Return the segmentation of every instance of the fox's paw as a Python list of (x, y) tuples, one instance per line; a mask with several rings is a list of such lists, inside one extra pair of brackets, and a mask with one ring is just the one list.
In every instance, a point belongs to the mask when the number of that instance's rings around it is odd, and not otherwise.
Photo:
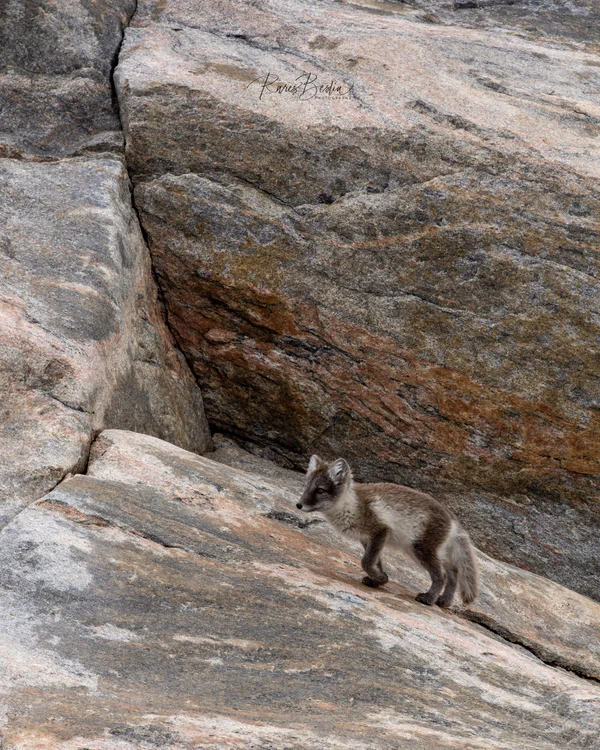
[(416, 599), (417, 602), (430, 606), (434, 603), (431, 598), (428, 592), (425, 592), (417, 594)]
[(377, 588), (379, 587), (383, 584), (373, 579), (368, 576), (366, 576), (362, 578), (362, 583), (367, 586), (373, 588)]

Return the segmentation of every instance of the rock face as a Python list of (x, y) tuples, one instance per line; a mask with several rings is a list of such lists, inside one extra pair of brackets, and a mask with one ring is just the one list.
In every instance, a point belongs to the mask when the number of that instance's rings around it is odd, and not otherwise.
[[(0, 7), (0, 158), (0, 172), (0, 455), (0, 527), (26, 504), (50, 491), (67, 473), (84, 470), (93, 435), (107, 426), (148, 432), (191, 450), (205, 451), (211, 444), (199, 389), (164, 322), (148, 254), (131, 201), (127, 171), (122, 157), (107, 152), (122, 151), (122, 135), (111, 78), (123, 31), (135, 7), (134, 0), (107, 3), (84, 0), (9, 0)], [(59, 158), (88, 152), (87, 157)]]
[[(115, 77), (138, 207), (175, 336), (203, 386), (209, 420), (218, 430), (273, 452), (292, 466), (301, 466), (311, 452), (346, 456), (363, 479), (389, 479), (434, 492), (449, 501), (483, 550), (599, 598), (599, 330), (598, 308), (600, 57), (589, 26), (597, 11), (590, 3), (539, 6), (540, 31), (524, 27), (524, 6), (448, 11), (439, 3), (262, 1), (254, 3), (141, 0), (125, 39)], [(559, 30), (560, 12), (569, 22)]]
[(122, 142), (118, 113), (113, 100), (110, 78), (114, 61), (121, 42), (123, 29), (135, 9), (135, 0), (120, 0), (109, 2), (101, 0), (6, 0), (0, 7), (0, 155), (15, 156), (23, 152), (45, 157), (64, 156), (90, 151), (120, 150)]
[(131, 206), (127, 175), (120, 160), (109, 158), (40, 164), (0, 159), (0, 389), (2, 393), (0, 433), (0, 489), (2, 496), (0, 523), (5, 523), (18, 509), (49, 491), (67, 473), (84, 469), (92, 437), (105, 426), (117, 426), (152, 433), (192, 450), (204, 451), (210, 443), (199, 390), (181, 354), (177, 352), (161, 315), (147, 251)]
[[(0, 534), (2, 594), (2, 701), (5, 710), (4, 745), (8, 750), (124, 750), (232, 748), (393, 750), (442, 748), (462, 750), (547, 750), (594, 747), (600, 728), (600, 690), (599, 683), (545, 664), (535, 656), (464, 619), (464, 613), (424, 607), (413, 600), (425, 579), (400, 559), (387, 560), (394, 581), (376, 593), (359, 584), (358, 552), (323, 525), (292, 512), (297, 496), (268, 479), (224, 466), (144, 435), (109, 430), (101, 434), (92, 448), (88, 475), (72, 477), (14, 519)], [(524, 637), (564, 656), (565, 667), (598, 677), (600, 673), (600, 605), (546, 581), (541, 591), (538, 577), (491, 561), (485, 570), (480, 610), (517, 643)], [(566, 607), (572, 619), (553, 630), (553, 617)], [(536, 620), (518, 619), (535, 611)]]
[[(2, 750), (304, 750), (518, 750), (592, 749), (600, 736), (600, 603), (479, 552), (483, 591), (472, 607), (444, 611), (415, 602), (428, 577), (403, 558), (388, 554), (389, 586), (375, 592), (361, 585), (360, 552), (317, 518), (294, 512), (303, 476), (271, 462), (299, 467), (310, 452), (346, 455), (362, 478), (387, 478), (430, 489), (453, 505), (481, 547), (599, 597), (598, 309), (598, 41), (591, 30), (599, 10), (588, 0), (524, 0), (517, 9), (499, 0), (413, 0), (411, 5), (383, 0), (208, 0), (202, 4), (185, 0), (7, 0), (0, 9), (0, 713)], [(210, 417), (219, 434), (211, 458), (197, 455), (212, 446), (198, 383), (205, 386)], [(136, 9), (116, 77), (117, 107), (112, 77), (124, 27)], [(152, 264), (131, 200), (129, 175), (153, 255)]]

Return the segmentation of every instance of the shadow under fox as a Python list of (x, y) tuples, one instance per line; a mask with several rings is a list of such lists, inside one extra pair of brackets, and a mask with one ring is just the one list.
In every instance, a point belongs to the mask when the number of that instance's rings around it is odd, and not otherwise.
[(449, 607), (457, 591), (465, 605), (471, 603), (478, 595), (478, 575), (474, 552), (468, 534), (449, 510), (428, 494), (406, 487), (389, 483), (362, 484), (354, 483), (349, 465), (344, 459), (337, 459), (329, 465), (313, 454), (308, 467), (305, 488), (297, 508), (308, 512), (321, 511), (333, 527), (346, 536), (361, 541), (365, 550), (361, 563), (366, 575), (362, 583), (372, 587), (384, 585), (389, 579), (382, 566), (381, 553), (386, 544), (404, 551), (424, 567), (431, 577), (431, 586), (428, 591), (417, 595), (416, 600), (424, 604)]

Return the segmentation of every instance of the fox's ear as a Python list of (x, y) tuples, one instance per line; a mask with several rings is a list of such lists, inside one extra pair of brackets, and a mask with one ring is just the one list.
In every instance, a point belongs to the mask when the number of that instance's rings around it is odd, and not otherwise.
[(324, 463), (318, 455), (312, 455), (310, 459), (307, 471), (307, 474), (311, 474)]
[(328, 473), (330, 478), (336, 485), (340, 485), (351, 475), (351, 471), (349, 465), (343, 458), (339, 458), (330, 465)]

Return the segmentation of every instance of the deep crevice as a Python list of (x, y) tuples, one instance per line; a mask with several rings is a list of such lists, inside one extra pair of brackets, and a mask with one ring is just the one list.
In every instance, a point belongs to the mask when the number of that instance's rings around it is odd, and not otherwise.
[(123, 145), (122, 152), (126, 166), (125, 145), (125, 131), (124, 131), (118, 95), (114, 79), (115, 70), (118, 65), (121, 52), (125, 37), (126, 32), (134, 18), (138, 9), (138, 0), (135, 0), (133, 12), (123, 27), (120, 43), (115, 51), (111, 60), (111, 67), (109, 77), (113, 107), (118, 120), (123, 138)]
[(157, 290), (157, 301), (166, 327), (171, 337), (174, 348), (179, 352), (186, 364), (198, 389), (202, 391), (200, 384), (190, 360), (180, 346), (170, 323), (168, 308), (166, 304), (164, 290), (160, 282), (160, 278), (155, 268), (150, 246), (150, 239), (143, 225), (135, 200), (132, 176), (128, 164), (125, 139), (126, 135), (121, 114), (121, 108), (114, 78), (115, 71), (118, 65), (126, 31), (136, 16), (138, 4), (136, 0), (134, 11), (123, 29), (121, 41), (113, 59), (110, 76), (111, 88), (116, 112), (123, 136), (123, 159), (128, 178), (128, 185), (132, 210), (136, 217), (149, 258), (151, 275)]
[(150, 248), (151, 241), (142, 223), (140, 215), (135, 202), (131, 179), (126, 158), (125, 164), (129, 177), (129, 186), (132, 209), (137, 219), (145, 246), (149, 257), (151, 275), (157, 290), (157, 302), (162, 315), (163, 320), (172, 340), (173, 347), (179, 352), (186, 364), (198, 389), (202, 392), (201, 386), (190, 359), (181, 347), (172, 327), (164, 290), (159, 275), (154, 266), (154, 262)]

